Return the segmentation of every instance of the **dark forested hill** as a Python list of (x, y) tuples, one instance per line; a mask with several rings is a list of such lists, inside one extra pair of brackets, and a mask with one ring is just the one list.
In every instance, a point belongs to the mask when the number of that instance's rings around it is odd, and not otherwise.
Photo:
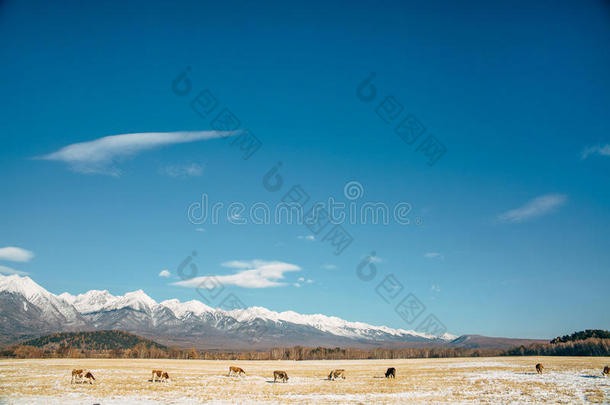
[(594, 330), (588, 330), (576, 332), (571, 334), (572, 335), (567, 335), (553, 339), (550, 343), (556, 344), (557, 343), (562, 343), (578, 341), (585, 340), (591, 338), (610, 339), (610, 331), (593, 329)]
[(32, 346), (44, 349), (56, 349), (60, 347), (67, 347), (97, 351), (119, 349), (132, 349), (138, 344), (156, 348), (162, 350), (167, 350), (167, 347), (152, 341), (127, 332), (116, 330), (105, 330), (103, 331), (73, 332), (65, 332), (48, 335), (22, 342), (21, 345), (28, 346)]

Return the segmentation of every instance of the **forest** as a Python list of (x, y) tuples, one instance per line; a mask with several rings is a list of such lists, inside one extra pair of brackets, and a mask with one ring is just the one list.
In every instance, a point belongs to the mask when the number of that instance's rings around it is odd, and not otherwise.
[(149, 358), (224, 360), (324, 360), (436, 358), (509, 356), (610, 356), (610, 338), (596, 336), (610, 336), (609, 331), (593, 330), (577, 332), (569, 336), (559, 337), (546, 344), (534, 344), (506, 349), (484, 349), (458, 348), (445, 346), (426, 348), (380, 348), (370, 349), (317, 347), (313, 348), (299, 346), (291, 347), (277, 347), (267, 350), (238, 351), (222, 350), (203, 350), (168, 347), (127, 332), (115, 330), (111, 331), (75, 332), (60, 333), (27, 340), (0, 350), (0, 357), (19, 358)]

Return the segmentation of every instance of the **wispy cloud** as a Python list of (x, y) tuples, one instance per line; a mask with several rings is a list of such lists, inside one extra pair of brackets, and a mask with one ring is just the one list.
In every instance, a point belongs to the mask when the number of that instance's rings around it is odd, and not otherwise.
[(172, 165), (166, 166), (160, 169), (159, 172), (164, 175), (177, 178), (195, 177), (203, 175), (204, 166), (196, 163), (190, 163), (192, 164), (180, 165)]
[(305, 283), (306, 283), (310, 284), (314, 282), (314, 280), (308, 279), (306, 279), (302, 277), (299, 277), (296, 283), (291, 284), (295, 287), (299, 288), (300, 287)]
[(564, 205), (567, 200), (567, 196), (562, 194), (549, 194), (537, 197), (520, 207), (508, 211), (499, 215), (497, 219), (501, 222), (510, 223), (518, 223), (547, 214)]
[(17, 247), (9, 246), (7, 247), (0, 248), (0, 260), (4, 260), (18, 262), (28, 262), (34, 257), (34, 253), (28, 250)]
[(13, 269), (13, 268), (8, 267), (4, 266), (0, 266), (0, 273), (7, 274), (27, 275), (29, 274), (29, 273)]
[(302, 270), (299, 266), (293, 264), (277, 261), (265, 261), (261, 260), (241, 261), (236, 260), (222, 263), (223, 267), (239, 269), (242, 270), (230, 275), (214, 275), (198, 277), (173, 283), (173, 285), (188, 287), (198, 287), (208, 281), (225, 285), (232, 285), (247, 288), (263, 288), (284, 286), (287, 284), (279, 280), (284, 280), (284, 273)]
[(337, 269), (337, 266), (333, 264), (326, 264), (322, 266), (323, 269), (328, 270), (333, 270)]
[(143, 151), (174, 144), (186, 143), (225, 137), (237, 134), (239, 131), (181, 131), (177, 132), (162, 132), (134, 133), (114, 135), (99, 138), (92, 141), (72, 144), (65, 146), (55, 152), (39, 157), (45, 160), (60, 161), (66, 163), (74, 170), (78, 172), (91, 174), (120, 175), (120, 170), (114, 166), (120, 160)]
[(194, 229), (196, 230), (194, 231), (199, 232), (205, 232), (205, 229), (200, 227)]
[(165, 277), (167, 278), (171, 276), (171, 273), (167, 270), (163, 270), (157, 275), (160, 277)]
[(434, 259), (436, 258), (441, 259), (444, 257), (441, 253), (435, 252), (428, 252), (424, 254), (424, 257), (430, 259)]
[(221, 266), (229, 268), (232, 268), (243, 269), (251, 267), (252, 261), (248, 261), (232, 260), (234, 261), (229, 261), (221, 263)]
[(380, 257), (376, 256), (369, 256), (369, 259), (368, 259), (370, 263), (380, 263), (384, 261), (385, 260)]
[(296, 237), (299, 239), (304, 240), (315, 241), (315, 236), (313, 235), (301, 235)]
[(597, 145), (588, 147), (583, 150), (581, 154), (581, 159), (585, 159), (591, 155), (610, 156), (610, 144), (607, 144), (603, 145)]
[(431, 291), (435, 292), (437, 293), (441, 291), (440, 286), (436, 285), (432, 285), (431, 287)]

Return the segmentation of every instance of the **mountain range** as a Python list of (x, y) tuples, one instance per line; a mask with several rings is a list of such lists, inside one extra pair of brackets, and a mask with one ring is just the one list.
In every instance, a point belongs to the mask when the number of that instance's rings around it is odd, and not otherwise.
[(439, 346), (472, 347), (508, 347), (542, 341), (527, 339), (492, 338), (472, 335), (456, 336), (446, 333), (440, 337), (414, 331), (347, 321), (336, 317), (319, 314), (304, 315), (291, 311), (277, 312), (261, 307), (253, 307), (228, 311), (208, 306), (197, 300), (182, 302), (176, 299), (166, 300), (158, 303), (141, 290), (127, 293), (118, 297), (105, 290), (93, 290), (77, 295), (66, 293), (56, 295), (48, 291), (26, 276), (13, 275), (5, 276), (0, 275), (0, 343), (5, 344), (50, 333), (73, 331), (102, 330), (122, 330), (134, 333), (168, 345), (206, 349), (262, 349), (279, 346), (374, 347)]

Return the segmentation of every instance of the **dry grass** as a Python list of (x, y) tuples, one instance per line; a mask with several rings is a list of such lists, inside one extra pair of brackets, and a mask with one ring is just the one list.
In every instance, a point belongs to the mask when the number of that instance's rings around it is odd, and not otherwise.
[[(0, 360), (0, 402), (21, 404), (44, 403), (98, 403), (180, 404), (213, 402), (218, 403), (395, 403), (399, 402), (422, 403), (577, 403), (610, 403), (610, 378), (603, 378), (600, 373), (604, 365), (610, 364), (610, 358), (572, 357), (499, 357), (489, 358), (386, 360), (336, 361), (221, 361), (60, 359), (38, 360)], [(82, 384), (70, 384), (70, 371), (74, 368), (90, 369), (97, 379), (94, 385)], [(152, 368), (168, 371), (172, 381), (167, 383), (150, 383)], [(347, 380), (330, 381), (326, 379), (330, 369), (345, 368)], [(290, 378), (287, 383), (273, 383), (273, 370), (286, 370)], [(229, 364), (245, 368), (246, 377), (227, 377)], [(392, 381), (381, 377), (389, 365), (397, 368), (397, 378)], [(544, 375), (535, 375), (534, 365), (538, 362), (545, 364)]]

